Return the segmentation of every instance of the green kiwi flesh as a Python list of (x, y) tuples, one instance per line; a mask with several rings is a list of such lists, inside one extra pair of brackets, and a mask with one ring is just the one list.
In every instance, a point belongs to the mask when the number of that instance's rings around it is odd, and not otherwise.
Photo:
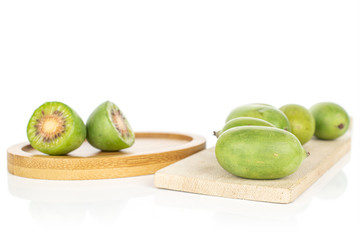
[(86, 137), (86, 126), (78, 114), (66, 104), (59, 102), (46, 102), (35, 110), (28, 123), (27, 130), (27, 136), (30, 143), (33, 148), (41, 152), (51, 155), (64, 155), (80, 147)]
[(90, 144), (94, 147), (103, 151), (118, 151), (129, 147), (133, 145), (135, 141), (135, 135), (130, 125), (125, 116), (119, 108), (113, 103), (108, 100), (97, 107), (91, 114), (88, 119), (86, 124), (87, 130), (87, 139)]

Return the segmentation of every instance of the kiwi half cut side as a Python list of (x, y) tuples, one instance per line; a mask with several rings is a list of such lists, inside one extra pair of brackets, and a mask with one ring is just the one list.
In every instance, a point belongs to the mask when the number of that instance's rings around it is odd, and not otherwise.
[(27, 136), (30, 143), (33, 148), (41, 152), (51, 155), (64, 155), (80, 147), (86, 137), (86, 127), (80, 116), (75, 111), (65, 104), (60, 102), (46, 102), (35, 110), (29, 121), (27, 128)]
[(135, 135), (130, 125), (125, 116), (119, 108), (113, 103), (108, 100), (97, 107), (91, 114), (88, 119), (86, 124), (87, 130), (87, 139), (90, 144), (94, 147), (99, 149), (103, 151), (116, 151), (127, 148), (133, 145), (135, 141)]

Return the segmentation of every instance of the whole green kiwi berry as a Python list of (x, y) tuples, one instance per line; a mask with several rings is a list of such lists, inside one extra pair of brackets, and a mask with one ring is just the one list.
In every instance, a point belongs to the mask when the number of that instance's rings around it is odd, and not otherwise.
[(283, 129), (288, 131), (292, 131), (291, 130), (290, 124), (285, 114), (278, 109), (272, 106), (267, 104), (257, 103), (253, 103), (251, 104), (247, 104), (239, 106), (232, 110), (227, 117), (226, 122), (227, 122), (234, 118), (241, 117), (250, 117), (262, 119), (268, 122), (269, 122), (278, 128)]
[(234, 127), (245, 126), (262, 126), (275, 127), (274, 125), (262, 119), (250, 117), (240, 117), (232, 119), (230, 121), (226, 122), (226, 123), (220, 131), (214, 131), (214, 135), (217, 137), (219, 137), (225, 131)]
[(332, 140), (337, 138), (343, 135), (348, 130), (350, 123), (350, 118), (348, 114), (344, 108), (337, 104), (332, 102), (322, 102), (314, 105), (310, 108), (310, 112), (311, 112), (315, 119), (316, 126), (314, 135), (320, 139), (328, 140)]
[(280, 108), (280, 109), (287, 117), (290, 123), (291, 128), (291, 132), (298, 138), (301, 143), (301, 144), (305, 144), (307, 142), (313, 137), (315, 130), (315, 122), (314, 118), (311, 113), (308, 109), (300, 105), (296, 104), (288, 104), (281, 107)]

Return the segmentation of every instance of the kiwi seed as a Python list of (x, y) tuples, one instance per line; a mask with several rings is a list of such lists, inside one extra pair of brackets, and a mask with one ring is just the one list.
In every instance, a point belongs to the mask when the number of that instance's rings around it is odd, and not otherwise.
[(75, 111), (65, 104), (60, 102), (46, 102), (37, 109), (34, 112), (28, 123), (27, 134), (31, 146), (41, 152), (52, 155), (64, 155), (76, 149), (82, 144), (86, 137), (86, 127), (80, 116)]

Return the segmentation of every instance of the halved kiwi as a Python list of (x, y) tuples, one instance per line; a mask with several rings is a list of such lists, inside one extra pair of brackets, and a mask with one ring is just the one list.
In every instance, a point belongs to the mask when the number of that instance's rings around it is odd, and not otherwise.
[(130, 125), (125, 116), (117, 106), (113, 102), (107, 101), (97, 107), (91, 114), (88, 119), (86, 124), (87, 130), (87, 139), (90, 144), (94, 147), (99, 149), (103, 151), (116, 151), (127, 148), (133, 145), (135, 140), (135, 135)]
[(27, 128), (27, 136), (32, 147), (41, 152), (52, 155), (64, 155), (78, 148), (84, 141), (86, 137), (86, 127), (80, 116), (75, 111), (65, 104), (60, 102), (46, 102), (35, 110), (29, 121)]

